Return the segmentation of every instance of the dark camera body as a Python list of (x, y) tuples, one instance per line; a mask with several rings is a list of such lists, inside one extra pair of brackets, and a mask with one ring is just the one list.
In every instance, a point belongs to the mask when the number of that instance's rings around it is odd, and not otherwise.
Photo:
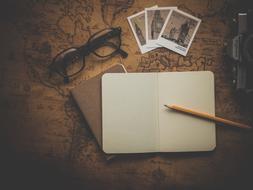
[(253, 94), (253, 10), (249, 10), (246, 12), (238, 13), (238, 18), (236, 19), (237, 27), (237, 33), (235, 37), (229, 42), (226, 51), (227, 49), (227, 55), (229, 59), (229, 63), (232, 64), (233, 72), (233, 82), (237, 91), (238, 91), (245, 94)]

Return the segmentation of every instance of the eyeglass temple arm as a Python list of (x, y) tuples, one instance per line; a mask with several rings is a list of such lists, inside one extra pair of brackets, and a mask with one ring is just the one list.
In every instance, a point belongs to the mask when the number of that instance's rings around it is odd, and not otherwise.
[(114, 52), (120, 54), (123, 58), (127, 58), (128, 57), (128, 53), (121, 49), (120, 46), (118, 47), (114, 44), (109, 42), (105, 43), (109, 46), (110, 46), (116, 49), (116, 52)]
[[(92, 43), (89, 39), (88, 43), (78, 48), (78, 51), (84, 55), (88, 55), (90, 52), (94, 51), (101, 46), (101, 44), (107, 43), (106, 42), (107, 40), (118, 35), (120, 35), (121, 31), (119, 28), (113, 28), (113, 30), (93, 40), (92, 39)], [(96, 35), (98, 33), (96, 33), (90, 37), (90, 39)], [(123, 52), (122, 55), (123, 57), (123, 53), (125, 55)]]
[(118, 52), (123, 58), (127, 58), (128, 57), (128, 53), (121, 49), (119, 49)]
[[(112, 31), (97, 38), (92, 41), (92, 43), (91, 44), (89, 40), (88, 43), (84, 45), (79, 48), (78, 48), (80, 52), (81, 53), (86, 56), (87, 55), (91, 52), (94, 51), (102, 45), (100, 44), (105, 44), (107, 40), (115, 36), (120, 35), (121, 31), (121, 29), (119, 28), (114, 28)], [(117, 51), (120, 55), (124, 58), (128, 57), (128, 53), (123, 50), (119, 48)], [(90, 37), (92, 38), (94, 35)]]

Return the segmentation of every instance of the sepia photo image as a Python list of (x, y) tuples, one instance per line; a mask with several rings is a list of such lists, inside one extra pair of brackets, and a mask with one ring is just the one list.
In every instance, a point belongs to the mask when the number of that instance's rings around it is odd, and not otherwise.
[(187, 55), (186, 54), (198, 28), (201, 21), (201, 20), (188, 14), (178, 10), (173, 10), (166, 22), (159, 37), (158, 43), (166, 47), (183, 55)]
[(143, 14), (140, 14), (130, 19), (130, 21), (134, 29), (135, 34), (136, 34), (141, 45), (145, 45), (146, 43), (146, 38), (145, 34), (146, 36), (145, 21), (145, 13), (141, 13)]

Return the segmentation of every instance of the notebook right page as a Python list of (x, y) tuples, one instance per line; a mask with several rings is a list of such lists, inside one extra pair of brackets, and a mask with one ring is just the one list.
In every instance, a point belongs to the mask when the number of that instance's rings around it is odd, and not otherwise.
[(200, 151), (207, 151), (212, 150), (216, 147), (215, 123), (178, 112), (169, 109), (164, 106), (164, 104), (173, 104), (199, 111), (208, 113), (215, 114), (214, 79), (213, 73), (208, 71), (197, 71), (193, 72), (174, 72), (158, 73), (158, 93), (159, 91), (158, 100), (159, 120), (160, 142), (160, 152), (177, 152)]

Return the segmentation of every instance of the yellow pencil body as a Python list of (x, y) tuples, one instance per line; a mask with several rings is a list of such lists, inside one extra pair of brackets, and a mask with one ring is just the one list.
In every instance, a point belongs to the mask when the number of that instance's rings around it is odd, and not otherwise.
[(186, 108), (180, 106), (174, 105), (164, 105), (165, 107), (181, 112), (185, 113), (202, 118), (210, 120), (232, 126), (247, 129), (252, 129), (252, 127), (248, 125), (232, 121), (218, 117), (211, 115), (210, 114), (197, 111)]

